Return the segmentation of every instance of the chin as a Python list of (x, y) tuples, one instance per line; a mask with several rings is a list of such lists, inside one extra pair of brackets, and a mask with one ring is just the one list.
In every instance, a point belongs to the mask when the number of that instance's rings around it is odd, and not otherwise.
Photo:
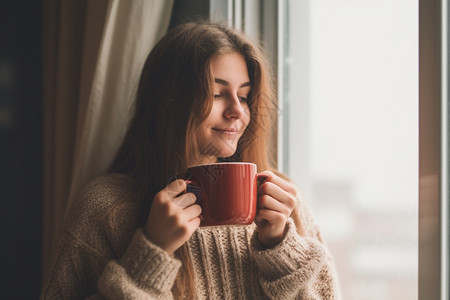
[(236, 151), (227, 151), (225, 152), (221, 152), (219, 156), (218, 157), (222, 158), (226, 158), (230, 157), (234, 155)]
[(204, 149), (202, 153), (208, 156), (214, 156), (218, 158), (225, 158), (230, 157), (234, 155), (237, 149), (237, 143), (221, 140), (214, 140), (210, 143), (205, 145)]
[(228, 154), (224, 154), (218, 157), (218, 158), (225, 159), (229, 158), (233, 156), (235, 152), (234, 153)]

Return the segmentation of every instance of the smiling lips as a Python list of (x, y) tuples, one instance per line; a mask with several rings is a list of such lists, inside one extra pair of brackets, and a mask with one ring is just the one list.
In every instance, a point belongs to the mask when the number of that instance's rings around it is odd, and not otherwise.
[(213, 130), (223, 133), (228, 134), (236, 134), (240, 131), (236, 128), (222, 128), (224, 129), (218, 128), (213, 128)]

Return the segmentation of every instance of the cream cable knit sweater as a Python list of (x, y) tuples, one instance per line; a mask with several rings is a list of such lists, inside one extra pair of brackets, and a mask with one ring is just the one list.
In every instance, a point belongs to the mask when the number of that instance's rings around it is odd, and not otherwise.
[[(85, 190), (82, 197), (73, 207), (68, 217), (51, 266), (48, 271), (40, 299), (172, 299), (171, 290), (181, 262), (174, 258), (146, 239), (141, 228), (136, 227), (137, 210), (133, 202), (134, 195), (127, 177), (115, 174), (102, 177), (92, 182)], [(285, 239), (273, 249), (264, 249), (255, 236), (256, 225), (245, 226), (201, 227), (192, 236), (188, 242), (196, 277), (198, 299), (338, 299), (334, 267), (329, 255), (321, 240), (320, 235), (304, 203), (300, 203), (301, 219), (304, 236), (298, 235), (291, 219), (288, 224)]]

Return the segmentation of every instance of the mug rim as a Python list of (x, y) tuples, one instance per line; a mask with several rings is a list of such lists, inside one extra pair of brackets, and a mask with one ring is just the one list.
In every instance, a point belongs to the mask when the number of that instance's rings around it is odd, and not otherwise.
[(186, 168), (189, 169), (197, 167), (211, 166), (218, 165), (225, 165), (223, 164), (232, 165), (254, 165), (256, 168), (256, 164), (255, 163), (247, 162), (221, 162), (217, 163), (201, 164), (200, 164), (188, 167)]

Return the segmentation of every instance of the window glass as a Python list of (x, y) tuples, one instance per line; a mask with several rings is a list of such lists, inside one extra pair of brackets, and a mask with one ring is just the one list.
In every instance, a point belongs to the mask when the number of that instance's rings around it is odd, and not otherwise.
[(283, 7), (282, 87), (280, 113), (282, 121), (280, 150), (283, 168), (297, 184), (310, 204), (336, 262), (344, 299), (417, 299), (418, 259), (418, 35), (418, 0), (284, 0)]

